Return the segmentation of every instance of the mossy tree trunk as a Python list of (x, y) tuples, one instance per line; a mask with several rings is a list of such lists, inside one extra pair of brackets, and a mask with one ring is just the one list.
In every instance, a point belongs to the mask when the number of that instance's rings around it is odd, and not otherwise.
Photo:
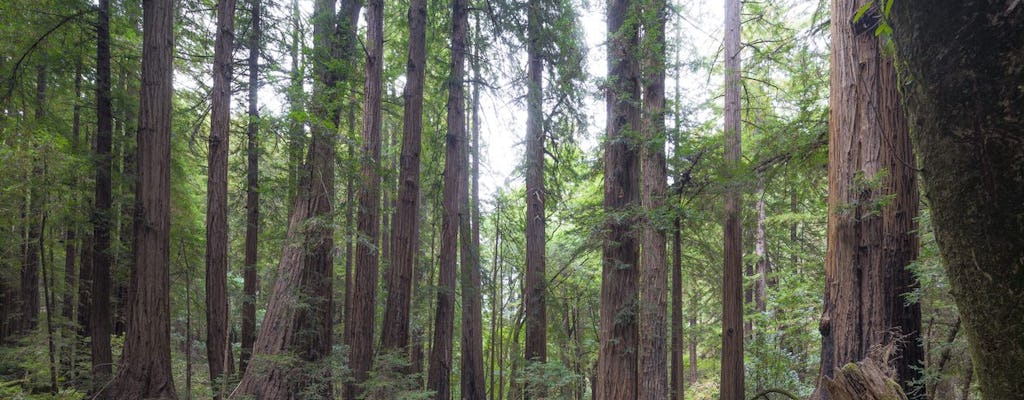
[(891, 19), (914, 140), (921, 167), (925, 194), (931, 205), (932, 223), (967, 335), (976, 377), (985, 400), (1019, 398), (1024, 391), (1024, 328), (1020, 315), (1024, 315), (1024, 89), (1024, 5), (1014, 0), (991, 0), (974, 2), (903, 0), (894, 2)]

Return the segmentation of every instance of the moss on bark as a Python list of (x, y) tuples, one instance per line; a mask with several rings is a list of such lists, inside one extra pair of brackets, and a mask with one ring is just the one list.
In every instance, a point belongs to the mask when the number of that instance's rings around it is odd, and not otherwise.
[(967, 334), (975, 369), (984, 399), (1018, 399), (1024, 391), (1024, 85), (1024, 7), (1016, 1), (951, 1), (900, 0), (893, 4), (892, 21), (904, 88), (908, 102), (915, 145), (919, 155), (926, 197), (930, 201), (936, 235)]

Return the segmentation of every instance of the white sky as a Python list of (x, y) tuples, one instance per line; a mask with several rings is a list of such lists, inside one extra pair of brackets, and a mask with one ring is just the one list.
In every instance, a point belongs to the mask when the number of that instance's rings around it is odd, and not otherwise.
[[(695, 0), (686, 2), (678, 14), (670, 15), (666, 34), (669, 45), (669, 62), (673, 64), (677, 48), (680, 53), (680, 61), (683, 65), (678, 83), (683, 104), (693, 105), (705, 103), (716, 93), (721, 84), (719, 76), (709, 76), (706, 68), (693, 71), (684, 66), (690, 62), (710, 58), (721, 50), (724, 0)], [(522, 141), (525, 130), (525, 105), (516, 102), (507, 94), (482, 89), (481, 111), (483, 158), (482, 156), (481, 191), (482, 208), (489, 208), (487, 204), (498, 189), (523, 185), (523, 177), (515, 174), (515, 168), (521, 161), (525, 147)], [(595, 93), (596, 83), (605, 77), (607, 68), (605, 57), (606, 26), (603, 0), (584, 0), (591, 4), (580, 11), (588, 57), (588, 92)], [(586, 137), (577, 139), (586, 149), (593, 149), (600, 141), (605, 129), (605, 100), (603, 94), (586, 98), (584, 115), (588, 116), (589, 123)], [(274, 87), (266, 85), (260, 96), (263, 108), (279, 115), (284, 112), (283, 98)], [(675, 97), (676, 79), (670, 70), (666, 85), (667, 95), (670, 99)], [(307, 16), (312, 12), (312, 0), (301, 0), (300, 7)], [(495, 87), (506, 87), (508, 82), (492, 82)], [(239, 101), (235, 101), (233, 107), (245, 107)], [(364, 25), (366, 20), (361, 16), (359, 24)], [(715, 62), (722, 61), (720, 55)]]
[[(499, 95), (490, 93), (482, 99), (482, 140), (485, 146), (481, 179), (481, 199), (486, 203), (498, 189), (525, 184), (522, 176), (514, 176), (514, 169), (521, 162), (525, 148), (523, 144), (526, 115), (524, 104), (516, 104)], [(681, 13), (671, 16), (668, 25), (667, 40), (670, 44), (669, 63), (674, 62), (672, 51), (678, 46), (681, 52), (680, 62), (684, 64), (695, 59), (706, 58), (714, 54), (721, 45), (724, 7), (723, 0), (692, 0)], [(582, 10), (580, 23), (583, 27), (588, 54), (587, 66), (590, 77), (588, 84), (593, 92), (597, 81), (603, 80), (607, 74), (606, 51), (606, 28), (604, 2), (597, 0)], [(691, 102), (700, 103), (706, 101), (720, 84), (716, 77), (708, 77), (704, 71), (692, 72), (683, 68), (679, 85), (685, 103)], [(589, 123), (586, 137), (578, 141), (589, 150), (595, 148), (605, 132), (605, 100), (603, 95), (588, 97), (585, 103)], [(667, 96), (673, 97), (677, 79), (671, 76), (666, 84)], [(681, 36), (681, 43), (674, 43)]]

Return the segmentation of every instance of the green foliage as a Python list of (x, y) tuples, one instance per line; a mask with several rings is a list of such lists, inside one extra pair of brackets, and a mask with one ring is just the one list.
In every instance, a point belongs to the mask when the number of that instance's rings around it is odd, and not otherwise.
[(407, 372), (411, 367), (407, 358), (397, 353), (386, 352), (375, 357), (373, 369), (370, 373), (369, 379), (362, 384), (364, 392), (361, 398), (366, 399), (424, 400), (433, 398), (434, 392), (421, 389), (423, 378), (422, 374), (412, 374)]

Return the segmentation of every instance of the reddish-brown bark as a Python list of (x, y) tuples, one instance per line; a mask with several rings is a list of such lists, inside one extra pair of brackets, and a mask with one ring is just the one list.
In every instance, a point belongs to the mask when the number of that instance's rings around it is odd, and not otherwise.
[(429, 360), (427, 389), (435, 391), (435, 399), (446, 400), (451, 399), (452, 347), (454, 324), (454, 304), (460, 216), (464, 212), (460, 194), (465, 190), (460, 186), (467, 184), (462, 170), (465, 166), (463, 154), (466, 150), (464, 95), (463, 81), (468, 17), (467, 1), (463, 0), (454, 0), (452, 4), (451, 72), (448, 84), (447, 117), (448, 132), (445, 139), (446, 152), (445, 159), (444, 186), (442, 204), (443, 208), (439, 273), (433, 344)]
[(410, 313), (414, 265), (419, 247), (420, 161), (422, 122), (423, 94), (425, 74), (425, 52), (427, 5), (426, 0), (412, 0), (408, 8), (409, 42), (406, 70), (406, 84), (403, 95), (404, 103), (402, 145), (400, 161), (399, 187), (391, 234), (391, 254), (387, 286), (387, 298), (382, 330), (382, 343), (385, 351), (400, 351), (404, 356), (408, 355), (410, 324)]
[(526, 213), (525, 228), (526, 250), (526, 274), (524, 284), (524, 302), (526, 323), (525, 360), (545, 363), (547, 355), (547, 324), (545, 295), (546, 291), (546, 258), (545, 207), (546, 193), (544, 180), (545, 144), (543, 105), (543, 75), (544, 61), (541, 54), (543, 32), (542, 7), (541, 0), (528, 0), (527, 77), (526, 164)]
[(146, 0), (143, 4), (143, 57), (141, 78), (140, 111), (137, 152), (136, 217), (134, 225), (134, 263), (130, 283), (125, 341), (117, 376), (99, 394), (101, 398), (133, 400), (138, 399), (177, 399), (171, 372), (169, 312), (170, 170), (170, 146), (172, 98), (172, 59), (174, 2), (170, 0)]
[(212, 100), (208, 158), (207, 202), (206, 225), (206, 298), (207, 358), (214, 399), (219, 399), (224, 391), (224, 384), (221, 377), (227, 369), (228, 335), (227, 266), (228, 236), (227, 211), (227, 181), (230, 117), (232, 48), (234, 39), (235, 0), (218, 0), (217, 5), (217, 20), (214, 50)]
[(635, 399), (637, 395), (638, 311), (639, 248), (635, 217), (631, 217), (639, 205), (639, 185), (640, 161), (635, 136), (640, 128), (640, 67), (635, 55), (639, 42), (638, 2), (629, 0), (610, 0), (607, 6), (609, 82), (607, 93), (607, 127), (605, 143), (604, 209), (607, 215), (604, 225), (605, 235), (602, 256), (602, 276), (599, 333), (600, 343), (595, 396), (597, 400)]
[[(853, 15), (867, 2), (860, 0), (834, 0), (832, 4), (833, 21), (847, 21), (834, 26), (832, 37), (829, 149), (828, 246), (826, 257), (825, 307), (820, 326), (822, 337), (821, 378), (830, 377), (846, 364), (864, 359), (873, 346), (884, 345), (898, 339), (893, 335), (907, 335), (909, 341), (898, 345), (900, 356), (895, 363), (901, 384), (906, 385), (917, 376), (911, 367), (919, 364), (922, 356), (917, 339), (920, 328), (920, 305), (907, 305), (905, 295), (914, 289), (913, 277), (905, 267), (917, 254), (917, 242), (913, 219), (917, 212), (918, 196), (909, 141), (909, 130), (899, 98), (894, 67), (882, 54), (882, 45), (871, 29), (864, 29), (861, 21), (853, 22)], [(828, 395), (820, 383), (812, 398), (827, 399)], [(870, 8), (865, 18), (877, 17), (878, 8)]]
[(241, 312), (241, 348), (239, 360), (239, 372), (244, 373), (247, 367), (255, 340), (256, 316), (256, 298), (259, 287), (259, 277), (257, 268), (258, 254), (258, 239), (260, 224), (259, 181), (259, 152), (258, 133), (259, 121), (258, 100), (259, 78), (259, 55), (261, 48), (261, 0), (250, 0), (251, 14), (251, 24), (248, 43), (249, 50), (248, 65), (248, 111), (247, 144), (246, 203), (246, 224), (244, 250), (243, 283), (243, 294)]

